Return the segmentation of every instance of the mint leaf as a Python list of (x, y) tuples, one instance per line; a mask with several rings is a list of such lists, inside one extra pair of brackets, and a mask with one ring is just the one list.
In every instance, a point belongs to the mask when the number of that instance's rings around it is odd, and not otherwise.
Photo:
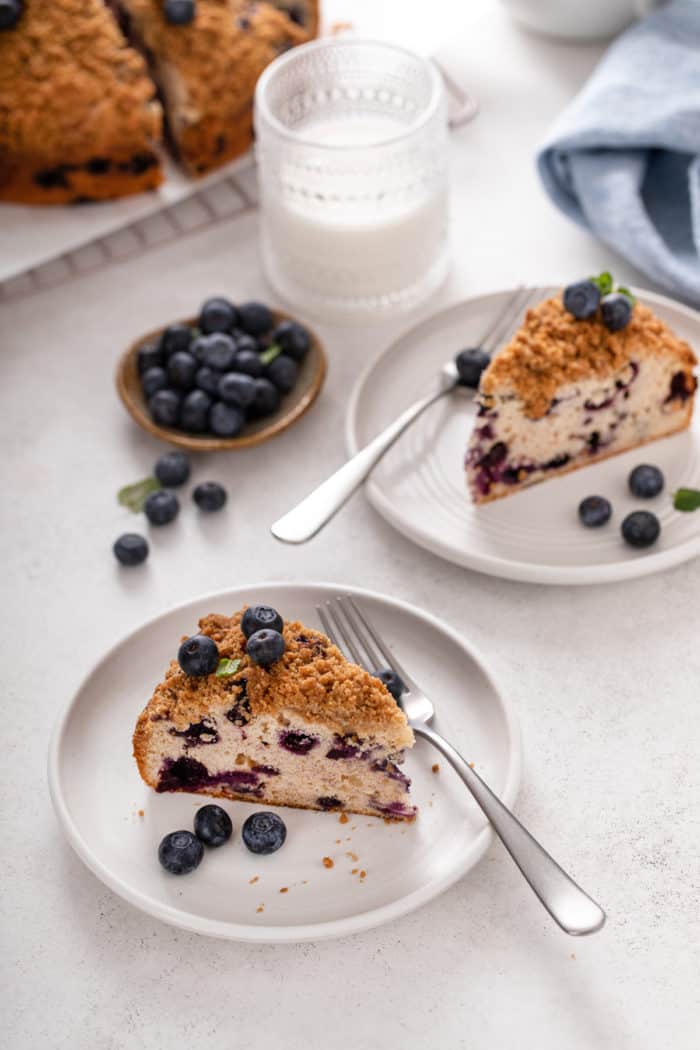
[(140, 513), (143, 509), (146, 498), (153, 492), (158, 490), (162, 487), (155, 477), (149, 477), (136, 483), (122, 487), (118, 492), (117, 497), (118, 501), (121, 505), (126, 507), (134, 513)]
[(621, 294), (625, 296), (629, 299), (632, 306), (636, 305), (636, 298), (629, 289), (623, 286), (618, 286), (616, 290), (619, 294)]
[(700, 490), (689, 488), (679, 488), (675, 493), (673, 499), (674, 509), (684, 512), (690, 512), (700, 509)]
[(240, 666), (241, 660), (237, 659), (221, 658), (215, 672), (217, 677), (226, 677), (235, 674), (238, 670)]
[(613, 281), (612, 276), (609, 272), (605, 271), (597, 276), (593, 276), (589, 279), (598, 287), (602, 297), (608, 294), (613, 290)]
[(259, 354), (260, 359), (264, 365), (268, 365), (282, 353), (282, 349), (276, 344), (272, 344)]

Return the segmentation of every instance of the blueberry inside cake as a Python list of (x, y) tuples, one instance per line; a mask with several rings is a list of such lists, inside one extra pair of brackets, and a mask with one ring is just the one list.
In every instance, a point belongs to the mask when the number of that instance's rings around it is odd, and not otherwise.
[(346, 811), (401, 820), (412, 820), (417, 812), (409, 797), (410, 781), (400, 768), (406, 751), (415, 741), (403, 712), (380, 680), (349, 662), (324, 635), (298, 622), (274, 623), (275, 611), (258, 605), (252, 611), (271, 614), (250, 626), (251, 609), (230, 616), (210, 615), (199, 621), (199, 633), (185, 641), (137, 722), (133, 738), (134, 754), (142, 779), (159, 793), (179, 791), (309, 809)]
[(697, 361), (689, 345), (677, 337), (648, 307), (619, 294), (598, 297), (586, 288), (583, 300), (567, 299), (566, 293), (594, 283), (587, 280), (567, 289), (564, 298), (549, 298), (530, 310), (510, 343), (497, 353), (481, 376), (477, 398), (478, 409), (466, 456), (467, 479), (474, 502), (484, 503), (516, 492), (523, 488), (685, 429), (690, 423), (696, 386), (693, 369)]

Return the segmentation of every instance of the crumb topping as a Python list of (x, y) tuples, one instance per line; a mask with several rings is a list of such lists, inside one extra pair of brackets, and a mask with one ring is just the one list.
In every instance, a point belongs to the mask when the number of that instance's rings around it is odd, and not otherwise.
[(322, 858), (322, 862), (325, 868), (330, 869), (334, 867), (334, 861), (330, 857), (326, 856)]
[(619, 332), (610, 332), (597, 317), (587, 320), (578, 320), (565, 310), (561, 298), (549, 298), (526, 312), (524, 321), (512, 340), (495, 357), (481, 377), (480, 395), (487, 397), (512, 391), (522, 400), (526, 416), (537, 420), (546, 414), (559, 386), (598, 376), (603, 378), (619, 370), (633, 358), (670, 354), (676, 355), (680, 369), (692, 369), (697, 360), (690, 346), (678, 337), (647, 307), (640, 303), (635, 304), (629, 324)]

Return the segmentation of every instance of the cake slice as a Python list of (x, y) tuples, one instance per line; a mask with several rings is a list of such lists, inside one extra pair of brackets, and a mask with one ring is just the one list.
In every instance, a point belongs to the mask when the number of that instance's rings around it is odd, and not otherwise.
[(473, 500), (477, 505), (514, 493), (527, 486), (582, 467), (686, 428), (691, 420), (696, 381), (692, 372), (697, 360), (689, 345), (680, 339), (645, 305), (635, 303), (625, 327), (613, 332), (603, 323), (600, 309), (583, 321), (569, 313), (559, 298), (550, 298), (530, 310), (510, 343), (497, 353), (481, 376), (477, 398), (478, 410), (466, 457), (467, 480)]
[(325, 636), (297, 622), (285, 623), (282, 632), (286, 649), (279, 660), (267, 667), (256, 665), (246, 653), (246, 639), (240, 627), (243, 610), (233, 616), (210, 615), (200, 620), (199, 633), (213, 640), (218, 648), (219, 670), (199, 678), (186, 675), (175, 659), (138, 720), (133, 739), (134, 754), (142, 779), (158, 792), (182, 791), (269, 804), (320, 810), (340, 810), (395, 819), (413, 819), (417, 811), (408, 798), (410, 781), (400, 768), (406, 749), (412, 747), (415, 739), (404, 714), (381, 681), (347, 660)]
[(15, 27), (0, 33), (0, 200), (45, 204), (99, 200), (154, 189), (163, 179), (155, 145), (161, 137), (162, 112), (142, 57), (128, 45), (104, 0), (29, 0)]

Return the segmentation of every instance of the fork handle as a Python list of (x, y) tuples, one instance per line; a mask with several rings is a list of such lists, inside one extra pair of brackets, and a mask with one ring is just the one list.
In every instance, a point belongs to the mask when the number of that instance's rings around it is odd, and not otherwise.
[(298, 544), (308, 541), (332, 518), (367, 477), (376, 464), (407, 428), (424, 410), (449, 391), (452, 387), (444, 387), (437, 392), (414, 403), (341, 467), (322, 483), (298, 505), (271, 526), (271, 532), (277, 539), (287, 543)]
[(595, 901), (579, 887), (496, 796), (486, 784), (449, 742), (428, 726), (411, 722), (414, 733), (430, 741), (448, 760), (457, 772), (475, 799), (532, 889), (550, 915), (565, 932), (572, 935), (584, 935), (600, 930), (605, 921), (605, 913)]

